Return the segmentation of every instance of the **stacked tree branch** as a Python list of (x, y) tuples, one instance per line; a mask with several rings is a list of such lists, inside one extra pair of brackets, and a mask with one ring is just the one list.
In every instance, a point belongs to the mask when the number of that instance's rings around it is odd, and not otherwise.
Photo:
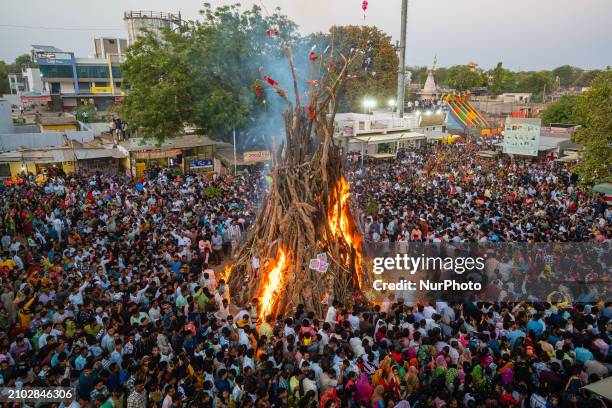
[[(308, 106), (300, 105), (297, 77), (292, 55), (288, 48), (287, 55), (294, 82), (295, 104), (291, 104), (285, 94), (281, 94), (289, 104), (284, 116), (286, 140), (275, 153), (270, 190), (263, 204), (249, 239), (239, 251), (228, 278), (233, 304), (243, 305), (255, 298), (261, 304), (265, 287), (272, 284), (268, 273), (279, 264), (281, 251), (285, 256), (280, 282), (274, 283), (274, 293), (270, 309), (277, 315), (290, 313), (296, 305), (301, 304), (321, 315), (325, 306), (323, 300), (333, 298), (350, 304), (362, 281), (361, 238), (349, 209), (348, 186), (343, 177), (343, 155), (333, 141), (336, 94), (340, 85), (347, 79), (352, 59), (342, 58), (342, 65), (338, 67), (331, 63), (318, 62), (318, 70), (323, 73), (320, 79), (310, 81)], [(312, 269), (309, 262), (325, 253), (328, 267), (326, 271)], [(252, 257), (257, 257), (261, 264), (258, 275), (252, 268)]]

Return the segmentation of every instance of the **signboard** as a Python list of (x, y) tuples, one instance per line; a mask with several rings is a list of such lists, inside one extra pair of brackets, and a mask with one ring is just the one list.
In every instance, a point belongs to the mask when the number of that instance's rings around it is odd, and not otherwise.
[(343, 128), (343, 132), (344, 136), (353, 136), (353, 126), (344, 126)]
[(575, 127), (564, 128), (558, 127), (549, 127), (543, 126), (541, 129), (541, 133), (542, 135), (551, 136), (557, 136), (570, 137), (574, 134)]
[(20, 97), (21, 103), (25, 104), (30, 103), (44, 103), (51, 102), (52, 99), (50, 95), (38, 95), (34, 96), (22, 96)]
[(94, 86), (90, 88), (91, 92), (91, 93), (95, 94), (102, 93), (112, 93), (113, 91), (112, 87), (108, 86)]
[(160, 149), (147, 149), (145, 150), (137, 150), (131, 152), (134, 158), (142, 160), (151, 159), (163, 158), (176, 157), (182, 153), (181, 149), (168, 149), (164, 150)]
[(34, 56), (35, 61), (40, 65), (72, 65), (73, 61), (72, 54), (64, 52), (36, 52)]
[(195, 169), (200, 169), (209, 168), (213, 167), (213, 161), (211, 160), (192, 160), (190, 164), (190, 168)]
[(271, 160), (271, 153), (268, 151), (250, 151), (248, 152), (244, 152), (243, 154), (243, 158), (245, 162), (250, 163), (260, 162), (267, 161)]
[(507, 154), (512, 154), (532, 156), (537, 156), (539, 144), (541, 126), (539, 125), (524, 123), (513, 123), (509, 124), (506, 124), (503, 141), (503, 152)]

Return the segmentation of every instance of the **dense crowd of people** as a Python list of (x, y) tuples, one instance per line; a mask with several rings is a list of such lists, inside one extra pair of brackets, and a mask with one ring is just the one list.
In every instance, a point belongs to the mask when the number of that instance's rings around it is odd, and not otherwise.
[[(593, 299), (588, 302), (444, 302), (411, 304), (391, 294), (380, 305), (331, 303), (325, 316), (316, 316), (299, 305), (292, 315), (272, 316), (258, 322), (256, 305), (231, 306), (222, 268), (252, 224), (267, 181), (258, 172), (232, 177), (183, 176), (156, 170), (139, 181), (101, 175), (89, 177), (55, 176), (41, 182), (30, 176), (1, 189), (0, 222), (1, 247), (0, 272), (0, 386), (5, 387), (75, 387), (78, 398), (55, 406), (75, 408), (214, 407), (373, 407), (597, 407), (606, 405), (581, 388), (607, 376), (612, 365), (610, 339), (612, 304)], [(604, 203), (579, 187), (568, 169), (554, 162), (516, 162), (478, 158), (470, 145), (408, 153), (393, 162), (348, 168), (355, 203), (363, 209), (363, 227), (367, 240), (397, 244), (402, 241), (609, 241), (611, 213)]]
[(367, 239), (377, 242), (386, 240), (396, 242), (404, 238), (408, 241), (426, 242), (461, 242), (466, 240), (482, 242), (561, 242), (604, 241), (612, 236), (612, 209), (607, 207), (602, 195), (594, 195), (578, 184), (578, 178), (570, 172), (567, 164), (548, 160), (511, 161), (506, 155), (496, 158), (480, 157), (476, 153), (483, 148), (476, 144), (456, 145), (430, 147), (426, 151), (405, 152), (392, 162), (370, 163), (352, 168), (349, 175), (352, 191), (362, 211), (364, 231)]

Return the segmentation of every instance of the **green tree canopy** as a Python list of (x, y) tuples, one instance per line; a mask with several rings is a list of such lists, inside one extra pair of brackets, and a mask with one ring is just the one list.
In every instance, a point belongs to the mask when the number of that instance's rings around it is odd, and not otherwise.
[(576, 107), (579, 97), (575, 95), (564, 95), (557, 101), (548, 105), (546, 109), (542, 113), (541, 117), (543, 125), (549, 125), (552, 123), (575, 124), (583, 124), (583, 119), (577, 116)]
[[(281, 43), (292, 39), (296, 25), (278, 13), (263, 18), (260, 8), (256, 6), (249, 10), (241, 12), (238, 5), (222, 6), (215, 9), (206, 3), (201, 13), (204, 19), (185, 26), (178, 32), (165, 32), (161, 39), (151, 34), (138, 40), (128, 51), (127, 60), (121, 68), (130, 90), (121, 108), (122, 114), (140, 134), (162, 140), (180, 132), (186, 124), (194, 125), (212, 138), (227, 139), (231, 129), (244, 126), (257, 114), (265, 95), (259, 101), (252, 89), (254, 81), (264, 75), (265, 63), (278, 60), (282, 54)], [(271, 29), (279, 34), (270, 34)]]
[(481, 70), (473, 68), (467, 65), (456, 65), (448, 69), (448, 77), (445, 83), (450, 87), (460, 91), (466, 91), (477, 87), (486, 86), (486, 79)]
[(496, 96), (502, 93), (504, 89), (504, 81), (506, 77), (506, 71), (503, 67), (502, 62), (499, 62), (496, 67), (496, 68), (489, 72), (490, 81), (489, 82), (489, 91), (491, 95)]
[(397, 88), (397, 78), (399, 59), (389, 36), (375, 27), (367, 26), (335, 26), (330, 29), (329, 38), (335, 54), (340, 53), (348, 56), (351, 52), (362, 52), (361, 58), (357, 58), (353, 70), (357, 77), (353, 80), (347, 82), (339, 94), (339, 109), (346, 111), (363, 111), (363, 101), (365, 97), (376, 100), (379, 107), (386, 106), (389, 99), (395, 99)]
[(573, 140), (583, 145), (585, 149), (576, 168), (577, 172), (585, 183), (604, 181), (612, 181), (612, 68), (601, 73), (593, 80), (589, 91), (577, 98), (576, 109), (576, 114), (583, 119), (584, 127), (577, 129)]

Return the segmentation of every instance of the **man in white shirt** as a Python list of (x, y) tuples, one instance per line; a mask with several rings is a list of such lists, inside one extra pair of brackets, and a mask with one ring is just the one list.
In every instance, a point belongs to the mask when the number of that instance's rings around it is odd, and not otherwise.
[(326, 315), (325, 322), (330, 324), (330, 325), (334, 326), (336, 322), (337, 314), (336, 308), (338, 305), (338, 301), (334, 300), (331, 305), (328, 309)]

